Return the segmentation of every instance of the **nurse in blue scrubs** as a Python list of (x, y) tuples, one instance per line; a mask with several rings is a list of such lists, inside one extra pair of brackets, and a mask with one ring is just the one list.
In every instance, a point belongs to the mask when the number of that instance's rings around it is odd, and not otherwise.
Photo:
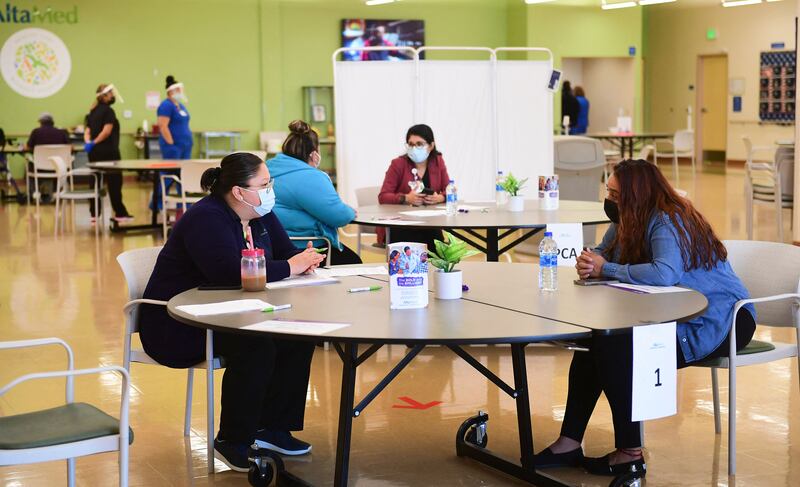
[(172, 75), (166, 77), (166, 88), (167, 98), (161, 102), (157, 110), (159, 131), (160, 131), (159, 143), (163, 159), (191, 159), (193, 140), (192, 132), (189, 127), (190, 115), (184, 104), (188, 101), (184, 93), (183, 83), (178, 83)]
[[(166, 79), (166, 90), (167, 98), (161, 102), (157, 110), (159, 131), (159, 145), (163, 159), (190, 159), (192, 154), (193, 138), (189, 125), (190, 115), (184, 104), (189, 101), (184, 93), (183, 83), (180, 83), (170, 74)], [(151, 204), (160, 210), (162, 205), (161, 196), (161, 185), (158, 185)], [(165, 181), (166, 193), (170, 190), (174, 180)]]

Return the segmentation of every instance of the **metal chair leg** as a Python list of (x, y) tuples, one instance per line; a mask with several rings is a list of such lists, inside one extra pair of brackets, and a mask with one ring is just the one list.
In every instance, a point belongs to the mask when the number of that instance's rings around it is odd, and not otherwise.
[(193, 392), (193, 369), (188, 367), (187, 378), (186, 397), (185, 408), (184, 429), (184, 433), (183, 433), (185, 437), (190, 435), (191, 425), (192, 402)]
[(720, 408), (719, 389), (717, 368), (712, 367), (711, 369), (712, 389), (713, 405), (715, 425), (715, 433), (719, 435), (721, 432), (721, 423)]

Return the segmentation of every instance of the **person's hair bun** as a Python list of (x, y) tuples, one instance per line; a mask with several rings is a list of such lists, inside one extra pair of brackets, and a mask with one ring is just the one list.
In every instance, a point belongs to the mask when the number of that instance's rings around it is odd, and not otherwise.
[(295, 120), (288, 125), (288, 127), (293, 134), (303, 135), (308, 134), (311, 130), (310, 126), (306, 122), (302, 120)]
[(167, 88), (177, 82), (173, 75), (168, 75), (166, 79), (166, 86)]
[(222, 171), (221, 167), (216, 167), (205, 170), (201, 177), (201, 186), (204, 191), (210, 191), (220, 176)]

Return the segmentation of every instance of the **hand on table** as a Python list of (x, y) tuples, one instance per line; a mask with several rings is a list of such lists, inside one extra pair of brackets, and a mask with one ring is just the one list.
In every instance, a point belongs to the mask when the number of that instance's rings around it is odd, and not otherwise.
[(290, 271), (292, 275), (296, 275), (311, 272), (317, 268), (322, 260), (324, 260), (325, 256), (324, 254), (317, 253), (313, 247), (312, 242), (309, 241), (305, 250), (302, 252), (295, 255), (288, 260), (290, 267)]
[(593, 253), (592, 251), (584, 249), (577, 258), (576, 269), (580, 278), (583, 279), (601, 277), (602, 273), (602, 268), (606, 261), (601, 255)]
[(424, 196), (424, 204), (428, 205), (432, 205), (441, 203), (445, 201), (445, 196), (439, 193), (435, 193), (433, 194)]

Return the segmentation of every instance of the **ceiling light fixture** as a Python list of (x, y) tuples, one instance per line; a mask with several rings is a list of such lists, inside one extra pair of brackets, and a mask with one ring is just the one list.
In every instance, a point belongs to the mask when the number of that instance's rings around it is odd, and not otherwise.
[(604, 10), (609, 10), (636, 7), (637, 3), (634, 1), (628, 1), (616, 3), (607, 3), (603, 0), (601, 7)]
[(722, 0), (722, 7), (735, 7), (739, 6), (752, 5), (761, 3), (761, 0)]
[(677, 1), (675, 0), (639, 0), (638, 3), (641, 6), (653, 5), (657, 4), (670, 3)]
[[(556, 0), (525, 0), (525, 3), (530, 5), (531, 4), (537, 4), (553, 2)], [(774, 0), (776, 1), (778, 0)]]
[(386, 4), (393, 3), (396, 1), (394, 0), (366, 0), (365, 4), (368, 6), (372, 6)]

